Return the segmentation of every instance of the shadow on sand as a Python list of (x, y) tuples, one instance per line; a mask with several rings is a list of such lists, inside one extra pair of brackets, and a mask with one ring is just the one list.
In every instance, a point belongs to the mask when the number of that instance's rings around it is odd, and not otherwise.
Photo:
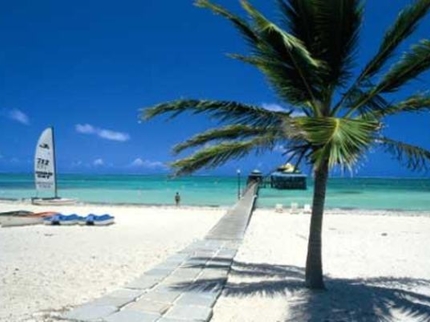
[[(430, 289), (430, 280), (404, 278), (386, 277), (363, 279), (337, 279), (325, 278), (327, 291), (310, 291), (304, 287), (304, 269), (300, 267), (238, 262), (234, 261), (229, 274), (231, 278), (226, 284), (226, 278), (215, 278), (199, 279), (191, 283), (182, 283), (177, 285), (178, 288), (203, 292), (211, 292), (224, 286), (223, 295), (229, 297), (239, 297), (257, 295), (267, 297), (284, 296), (286, 300), (286, 321), (321, 322), (347, 322), (351, 321), (358, 322), (430, 321), (430, 296), (416, 292), (420, 287)], [(225, 269), (228, 261), (212, 259), (211, 264), (204, 267), (217, 271)], [(246, 282), (234, 282), (245, 278)], [(193, 269), (200, 266), (194, 264)]]

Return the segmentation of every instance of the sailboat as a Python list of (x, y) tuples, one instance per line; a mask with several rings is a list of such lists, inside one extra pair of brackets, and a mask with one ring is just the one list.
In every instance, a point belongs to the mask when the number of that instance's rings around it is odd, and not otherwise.
[(42, 205), (66, 205), (75, 203), (76, 199), (69, 199), (58, 197), (56, 168), (54, 131), (53, 127), (49, 127), (42, 132), (37, 143), (35, 155), (34, 166), (35, 183), (37, 194), (49, 192), (54, 195), (51, 197), (43, 197), (45, 198), (35, 197), (31, 198), (33, 204)]

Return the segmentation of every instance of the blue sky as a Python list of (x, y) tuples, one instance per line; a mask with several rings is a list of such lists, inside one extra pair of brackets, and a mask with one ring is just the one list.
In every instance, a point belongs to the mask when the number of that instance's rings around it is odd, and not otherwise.
[[(31, 172), (33, 168), (34, 149), (38, 138), (43, 129), (51, 125), (55, 127), (58, 171), (66, 173), (157, 173), (167, 170), (165, 164), (174, 159), (169, 150), (173, 145), (198, 132), (214, 126), (206, 117), (182, 117), (170, 122), (159, 119), (139, 124), (138, 120), (139, 108), (178, 98), (196, 98), (234, 100), (269, 106), (282, 105), (268, 86), (263, 76), (255, 69), (227, 57), (226, 53), (246, 53), (247, 49), (237, 32), (223, 19), (206, 10), (196, 8), (191, 0), (100, 1), (96, 0), (59, 1), (55, 0), (33, 1), (15, 0), (0, 3), (0, 172)], [(394, 19), (401, 8), (410, 2), (406, 0), (379, 0), (367, 2), (359, 53), (361, 64), (375, 52), (384, 31)], [(387, 131), (391, 136), (430, 149), (430, 137), (429, 114), (397, 116), (389, 121)], [(388, 156), (372, 150), (355, 170), (354, 175), (367, 176), (414, 176)], [(266, 172), (283, 162), (280, 148), (270, 154), (257, 157), (252, 156), (237, 162), (232, 162), (216, 170), (201, 171), (202, 174), (234, 174), (238, 167), (245, 173), (257, 167)], [(253, 0), (252, 3), (270, 17), (276, 17), (274, 1)], [(429, 16), (420, 27), (412, 41), (428, 36), (430, 21)], [(425, 75), (407, 89), (428, 89), (429, 75)], [(230, 0), (217, 0), (220, 4), (240, 13), (238, 2)], [(404, 92), (392, 98), (403, 97)]]

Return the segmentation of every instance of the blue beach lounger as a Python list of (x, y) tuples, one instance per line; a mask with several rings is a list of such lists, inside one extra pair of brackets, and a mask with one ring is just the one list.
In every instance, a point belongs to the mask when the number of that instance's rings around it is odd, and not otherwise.
[(67, 215), (60, 214), (56, 214), (56, 215), (51, 216), (44, 219), (44, 224), (49, 225), (72, 225), (76, 224), (83, 218), (75, 214)]
[(81, 223), (79, 224), (89, 225), (102, 226), (109, 225), (114, 223), (114, 216), (112, 216), (108, 214), (101, 215), (89, 214), (87, 217), (83, 218), (83, 220), (79, 222)]

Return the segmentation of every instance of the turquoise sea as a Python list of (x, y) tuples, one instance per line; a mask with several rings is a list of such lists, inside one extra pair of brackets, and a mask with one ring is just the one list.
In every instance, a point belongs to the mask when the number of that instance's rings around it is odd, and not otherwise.
[[(235, 203), (239, 186), (238, 177), (208, 176), (194, 176), (171, 179), (164, 175), (99, 175), (65, 174), (58, 177), (59, 195), (66, 198), (75, 198), (83, 202), (122, 204), (127, 203), (152, 205), (169, 204), (174, 204), (174, 196), (177, 191), (181, 194), (181, 204), (188, 205), (229, 207)], [(421, 210), (430, 211), (430, 179), (382, 178), (330, 178), (328, 186), (326, 206), (330, 208), (394, 209), (405, 210)], [(278, 203), (288, 206), (292, 202), (297, 202), (300, 206), (311, 203), (313, 186), (312, 179), (308, 178), (308, 190), (279, 190), (268, 188), (261, 188), (257, 207), (271, 208)], [(0, 199), (15, 199), (30, 198), (36, 196), (32, 174), (0, 174)], [(246, 178), (242, 177), (240, 181), (240, 189), (244, 188)]]

